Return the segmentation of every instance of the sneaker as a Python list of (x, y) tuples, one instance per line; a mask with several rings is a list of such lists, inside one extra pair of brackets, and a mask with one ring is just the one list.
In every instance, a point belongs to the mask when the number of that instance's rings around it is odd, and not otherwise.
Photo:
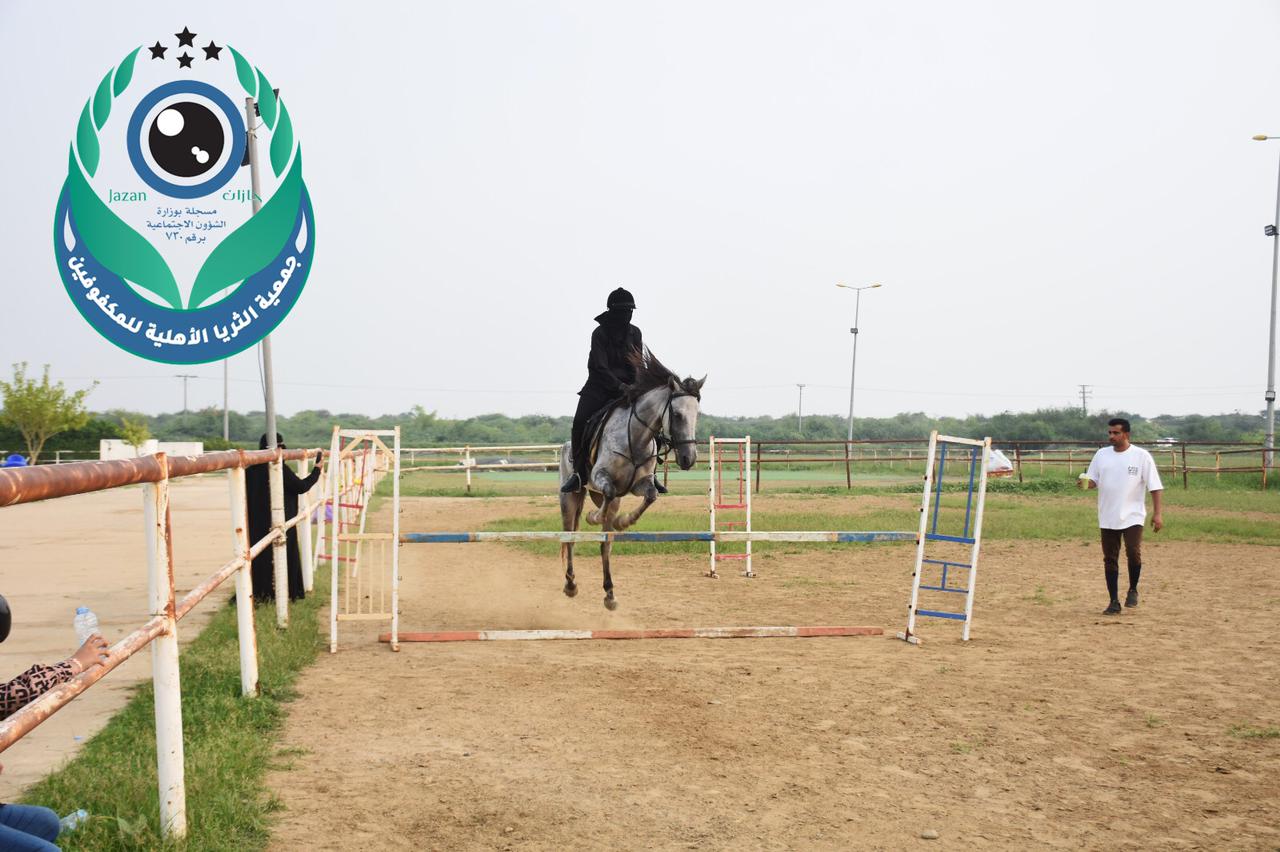
[(1126, 598), (1123, 606), (1131, 608), (1137, 606), (1139, 601), (1138, 592), (1134, 589), (1130, 589), (1127, 594)]
[(1107, 608), (1103, 612), (1104, 615), (1111, 615), (1120, 614), (1122, 610), (1120, 602), (1117, 600), (1112, 600)]
[(560, 491), (563, 493), (576, 493), (582, 489), (582, 480), (576, 472), (561, 486)]

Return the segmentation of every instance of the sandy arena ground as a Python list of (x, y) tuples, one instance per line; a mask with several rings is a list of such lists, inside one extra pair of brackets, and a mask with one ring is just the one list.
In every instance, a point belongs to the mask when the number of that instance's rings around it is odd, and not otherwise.
[[(78, 648), (72, 624), (76, 606), (87, 605), (98, 615), (102, 633), (112, 644), (148, 620), (147, 577), (141, 485), (113, 490), (0, 509), (0, 554), (4, 567), (0, 593), (8, 599), (13, 615), (12, 635), (0, 646), (0, 678), (10, 679), (37, 662), (59, 662)], [(125, 704), (138, 682), (151, 678), (151, 653), (144, 649), (0, 756), (0, 801), (14, 801), (25, 788), (59, 766)], [(175, 535), (176, 586), (180, 597), (232, 557), (228, 487), (225, 475), (209, 475), (173, 481), (170, 502)], [(228, 582), (178, 624), (181, 642), (197, 635), (217, 605), (230, 596), (235, 584)]]
[[(343, 627), (341, 650), (305, 672), (283, 736), (281, 763), (268, 784), (283, 802), (272, 849), (900, 849), (935, 844), (945, 848), (1280, 848), (1280, 739), (1243, 735), (1280, 726), (1280, 549), (1163, 542), (1149, 537), (1141, 607), (1108, 619), (1097, 543), (988, 543), (984, 549), (971, 643), (960, 643), (958, 624), (922, 621), (922, 648), (884, 638), (406, 644), (398, 655), (374, 642), (374, 626)], [(702, 579), (705, 557), (628, 554), (614, 557), (620, 609), (611, 615), (601, 607), (599, 556), (582, 547), (577, 599), (562, 596), (560, 560), (503, 545), (405, 546), (402, 629), (847, 624), (881, 625), (889, 636), (904, 625), (912, 547), (886, 544), (825, 551), (796, 545), (757, 560), (758, 579)], [(406, 499), (404, 530), (469, 530), (495, 518), (554, 511), (546, 498), (473, 499)]]

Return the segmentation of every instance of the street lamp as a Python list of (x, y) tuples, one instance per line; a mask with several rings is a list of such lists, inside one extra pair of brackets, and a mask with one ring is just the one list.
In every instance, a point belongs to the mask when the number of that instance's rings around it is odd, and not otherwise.
[(856, 295), (855, 304), (855, 324), (850, 330), (853, 335), (853, 350), (850, 389), (850, 397), (848, 421), (848, 441), (853, 441), (853, 418), (855, 387), (858, 325), (860, 309), (860, 296), (862, 290), (878, 288), (883, 285), (877, 283), (856, 287), (849, 285), (837, 283), (837, 287), (854, 290)]
[(799, 390), (798, 411), (798, 431), (802, 438), (803, 436), (803, 415), (802, 411), (803, 407), (803, 390), (806, 384), (800, 383), (796, 383)]
[[(1264, 468), (1272, 467), (1274, 463), (1275, 407), (1276, 391), (1275, 386), (1277, 290), (1277, 267), (1280, 263), (1280, 239), (1277, 235), (1277, 227), (1280, 223), (1280, 181), (1278, 181), (1276, 219), (1264, 228), (1264, 233), (1273, 239), (1273, 268), (1271, 286), (1269, 344), (1267, 367), (1267, 387), (1265, 395), (1266, 407), (1266, 428), (1264, 462)], [(1252, 138), (1257, 141), (1265, 141), (1280, 138), (1259, 134)]]

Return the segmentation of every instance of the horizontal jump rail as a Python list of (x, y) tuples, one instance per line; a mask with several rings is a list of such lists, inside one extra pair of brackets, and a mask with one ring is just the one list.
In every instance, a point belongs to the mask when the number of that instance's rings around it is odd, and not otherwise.
[[(672, 628), (608, 630), (585, 630), (561, 629), (445, 631), (398, 633), (398, 642), (528, 641), (533, 640), (622, 640), (645, 639), (718, 639), (741, 638), (804, 638), (883, 635), (883, 628), (868, 626), (760, 626), (752, 627)], [(390, 633), (379, 636), (379, 642), (390, 643)]]
[(621, 532), (484, 531), (478, 532), (427, 532), (405, 533), (399, 537), (402, 543), (459, 543), (539, 541), (565, 543), (611, 542), (616, 543), (706, 542), (760, 542), (859, 543), (916, 541), (915, 532), (883, 531), (724, 531)]

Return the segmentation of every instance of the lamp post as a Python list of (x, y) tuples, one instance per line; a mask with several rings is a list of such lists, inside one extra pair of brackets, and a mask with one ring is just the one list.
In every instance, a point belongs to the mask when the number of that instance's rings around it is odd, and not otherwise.
[(848, 421), (848, 441), (853, 441), (853, 418), (855, 389), (857, 345), (859, 328), (860, 300), (861, 291), (881, 287), (881, 283), (875, 283), (858, 287), (837, 283), (837, 287), (854, 290), (856, 295), (855, 302), (855, 324), (850, 330), (853, 335), (853, 350), (850, 389), (850, 397)]
[(803, 390), (806, 384), (800, 383), (796, 383), (799, 390), (798, 411), (798, 431), (803, 438), (803, 415), (802, 411), (803, 407)]
[[(1280, 264), (1280, 239), (1277, 229), (1280, 224), (1280, 179), (1278, 179), (1276, 216), (1272, 223), (1265, 227), (1264, 233), (1273, 239), (1273, 267), (1271, 285), (1269, 340), (1267, 367), (1267, 388), (1265, 393), (1266, 409), (1266, 423), (1264, 467), (1270, 468), (1274, 465), (1275, 407), (1276, 392), (1275, 385), (1277, 293), (1277, 269)], [(1266, 141), (1280, 138), (1259, 134), (1252, 138), (1257, 141)]]

